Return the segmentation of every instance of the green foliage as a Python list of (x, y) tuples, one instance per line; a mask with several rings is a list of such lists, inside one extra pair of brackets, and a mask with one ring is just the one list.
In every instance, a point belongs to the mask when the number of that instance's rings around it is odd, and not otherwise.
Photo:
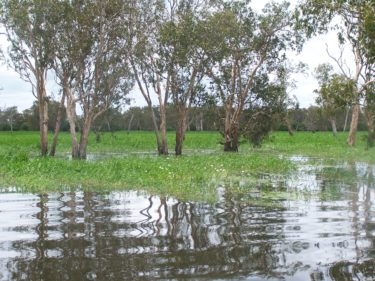
[(1, 6), (0, 21), (5, 29), (8, 41), (12, 43), (9, 51), (9, 55), (11, 59), (10, 65), (20, 74), (22, 78), (29, 82), (33, 81), (32, 76), (38, 74), (35, 72), (51, 67), (53, 53), (52, 44), (54, 34), (52, 23), (47, 20), (55, 18), (54, 10), (52, 5), (48, 5), (43, 1), (6, 0), (1, 2)]
[[(299, 5), (296, 13), (300, 28), (305, 30), (308, 38), (315, 34), (328, 31), (332, 27), (331, 23), (334, 17), (341, 18), (341, 24), (334, 25), (333, 28), (337, 30), (340, 45), (350, 44), (353, 52), (356, 58), (355, 62), (357, 73), (352, 78), (356, 86), (356, 90), (363, 93), (363, 89), (360, 85), (372, 81), (374, 74), (373, 66), (375, 57), (375, 44), (373, 39), (375, 38), (375, 26), (374, 15), (375, 9), (373, 0), (360, 0), (356, 1), (350, 0), (304, 0)], [(339, 65), (343, 74), (348, 78), (353, 75), (344, 69), (344, 63), (340, 57), (335, 59)], [(354, 98), (359, 98), (356, 91)], [(365, 79), (361, 82), (360, 76)]]
[(254, 147), (261, 147), (262, 143), (266, 139), (272, 128), (272, 114), (266, 110), (258, 110), (252, 113), (250, 119), (246, 122), (248, 122), (244, 130), (244, 135), (250, 142)]
[(365, 18), (364, 19), (364, 35), (363, 40), (369, 60), (371, 63), (375, 63), (375, 10), (375, 6), (373, 3), (372, 5), (368, 5), (364, 7)]
[(356, 87), (356, 82), (352, 79), (347, 78), (345, 75), (333, 73), (333, 67), (328, 64), (323, 64), (318, 66), (315, 70), (315, 76), (318, 81), (320, 88), (313, 91), (318, 95), (316, 98), (316, 102), (319, 106), (324, 116), (327, 117), (336, 127), (336, 118), (339, 112), (350, 107), (351, 105), (355, 104), (357, 100)]
[(363, 141), (364, 139), (367, 143), (367, 148), (369, 149), (374, 147), (375, 145), (375, 133), (370, 131), (369, 130), (368, 134), (363, 136)]
[(355, 90), (355, 81), (347, 78), (343, 75), (332, 73), (332, 68), (329, 64), (324, 64), (318, 66), (315, 71), (316, 75), (316, 78), (318, 81), (321, 89), (313, 91), (319, 95), (316, 100), (317, 104), (321, 105), (327, 111), (334, 114), (334, 111), (341, 107), (345, 107), (351, 105), (356, 101), (353, 98)]

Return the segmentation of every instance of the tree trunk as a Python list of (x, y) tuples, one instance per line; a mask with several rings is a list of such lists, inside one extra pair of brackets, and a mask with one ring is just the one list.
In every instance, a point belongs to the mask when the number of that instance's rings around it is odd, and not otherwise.
[[(168, 151), (166, 139), (166, 125), (158, 127), (158, 122), (154, 110), (152, 106), (152, 102), (150, 96), (147, 86), (148, 85), (147, 81), (143, 75), (139, 75), (134, 62), (131, 58), (130, 62), (133, 69), (138, 86), (143, 96), (147, 103), (151, 116), (157, 143), (157, 149), (159, 155), (167, 155)], [(163, 102), (161, 96), (161, 88), (159, 85), (159, 81), (153, 85), (155, 90), (158, 97), (160, 108), (161, 115), (160, 120), (161, 124), (165, 124), (165, 110), (163, 114), (162, 113)], [(141, 76), (143, 81), (146, 88), (144, 88), (141, 81)], [(165, 134), (164, 135), (164, 141), (161, 140), (161, 135)], [(164, 128), (163, 134), (160, 132), (163, 126)], [(164, 114), (164, 118), (163, 116), (161, 116)]]
[(227, 105), (226, 105), (225, 110), (225, 114), (224, 135), (225, 133), (224, 150), (226, 152), (238, 152), (239, 146), (239, 136), (237, 122), (232, 121), (232, 117), (231, 110), (232, 112), (231, 106)]
[(153, 108), (151, 103), (148, 104), (148, 105), (151, 116), (154, 129), (154, 131), (157, 143), (158, 153), (160, 152), (161, 142), (159, 134), (159, 129), (157, 123), (157, 119)]
[(87, 151), (88, 139), (90, 131), (92, 120), (92, 116), (90, 115), (88, 116), (86, 116), (82, 125), (80, 140), (79, 149), (79, 159), (86, 159), (87, 157)]
[(292, 127), (289, 120), (287, 116), (284, 118), (284, 122), (286, 123), (288, 131), (289, 136), (293, 136), (294, 135)]
[(347, 141), (348, 145), (353, 146), (355, 146), (356, 140), (356, 136), (358, 125), (359, 116), (360, 112), (360, 106), (361, 105), (357, 104), (353, 106), (353, 110), (352, 115), (351, 125), (348, 138)]
[(40, 120), (40, 137), (41, 155), (43, 156), (47, 156), (48, 152), (48, 102), (45, 97), (45, 99), (40, 103), (44, 105), (40, 108), (40, 114), (39, 112)]
[(202, 111), (200, 114), (200, 131), (203, 131), (204, 129), (204, 115)]
[(7, 120), (11, 130), (11, 133), (13, 133), (13, 124), (14, 114), (10, 112), (10, 115), (8, 119)]
[(203, 122), (204, 116), (203, 118), (203, 113), (202, 111), (198, 113), (195, 116), (195, 123), (196, 131), (203, 131)]
[(72, 143), (72, 158), (75, 159), (79, 158), (79, 149), (76, 130), (76, 107), (75, 103), (74, 98), (70, 93), (70, 89), (67, 88), (63, 90), (65, 90), (67, 94), (67, 106), (66, 110), (68, 122), (69, 122), (71, 139)]
[(345, 132), (347, 127), (348, 120), (349, 116), (350, 108), (349, 106), (346, 110), (345, 121), (343, 129), (343, 132)]
[(106, 118), (106, 122), (108, 131), (111, 132), (112, 136), (114, 131), (113, 132), (110, 122), (108, 118)]
[(44, 73), (45, 72), (41, 71), (38, 73), (37, 80), (37, 92), (39, 107), (39, 116), (40, 138), (40, 143), (41, 155), (43, 156), (47, 156), (48, 152), (48, 100), (46, 92), (45, 85)]
[(186, 131), (187, 127), (187, 112), (188, 112), (187, 108), (183, 107), (178, 109), (178, 117), (176, 131), (176, 138), (175, 151), (175, 155), (178, 156), (182, 155), (182, 149)]
[(55, 128), (52, 145), (51, 144), (51, 149), (49, 155), (51, 156), (55, 156), (58, 139), (59, 134), (61, 125), (62, 113), (64, 108), (65, 98), (65, 93), (63, 93), (62, 96), (59, 106), (56, 119)]
[(128, 134), (131, 130), (131, 128), (132, 122), (134, 118), (134, 114), (132, 114), (128, 124)]
[(168, 147), (167, 136), (166, 117), (166, 108), (164, 104), (160, 104), (160, 126), (161, 142), (160, 146), (158, 149), (159, 155), (168, 155)]
[(366, 120), (368, 131), (367, 144), (368, 148), (373, 147), (375, 142), (375, 113), (368, 104), (365, 110)]
[(331, 125), (333, 134), (334, 137), (338, 136), (337, 135), (337, 131), (336, 120), (334, 118), (330, 118)]
[(238, 127), (234, 125), (230, 126), (232, 127), (226, 129), (225, 132), (225, 136), (224, 151), (227, 152), (238, 152), (239, 146), (239, 136)]

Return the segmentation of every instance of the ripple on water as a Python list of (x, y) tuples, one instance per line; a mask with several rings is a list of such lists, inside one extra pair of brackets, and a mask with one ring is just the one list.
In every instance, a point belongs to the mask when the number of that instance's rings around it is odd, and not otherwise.
[(188, 278), (192, 280), (302, 280), (351, 280), (355, 273), (363, 280), (375, 279), (374, 267), (375, 253), (375, 191), (371, 183), (366, 183), (362, 178), (368, 174), (369, 167), (344, 165), (338, 168), (353, 169), (359, 176), (358, 181), (341, 179), (336, 182), (319, 167), (312, 171), (307, 168), (308, 160), (298, 159), (305, 166), (289, 179), (283, 179), (286, 191), (296, 185), (314, 191), (316, 196), (304, 200), (287, 198), (264, 203), (260, 196), (255, 200), (246, 200), (230, 193), (222, 185), (218, 191), (221, 200), (215, 204), (181, 201), (171, 198), (153, 196), (136, 192), (114, 192), (107, 194), (87, 192), (73, 192), (38, 195), (7, 192), (0, 193), (0, 280), (146, 280), (176, 280)]

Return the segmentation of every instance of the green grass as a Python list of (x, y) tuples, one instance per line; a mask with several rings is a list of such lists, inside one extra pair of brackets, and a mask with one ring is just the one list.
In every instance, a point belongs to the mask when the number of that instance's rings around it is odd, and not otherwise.
[[(234, 192), (254, 187), (260, 173), (286, 174), (295, 168), (293, 163), (279, 156), (302, 155), (339, 160), (354, 160), (375, 163), (374, 152), (367, 150), (360, 134), (356, 148), (350, 148), (345, 144), (346, 134), (341, 134), (335, 139), (328, 133), (297, 133), (292, 138), (282, 131), (274, 133), (261, 149), (253, 149), (247, 144), (242, 145), (239, 153), (223, 153), (219, 134), (212, 132), (188, 132), (184, 146), (185, 157), (158, 157), (156, 154), (154, 133), (140, 132), (103, 134), (100, 142), (96, 144), (94, 135), (90, 136), (88, 151), (95, 154), (106, 153), (124, 153), (113, 157), (106, 157), (96, 161), (71, 161), (66, 159), (70, 149), (70, 138), (68, 133), (61, 134), (58, 149), (59, 158), (42, 158), (38, 156), (38, 134), (34, 132), (17, 132), (12, 134), (8, 133), (0, 133), (0, 186), (15, 186), (26, 192), (43, 192), (79, 189), (101, 191), (122, 190), (126, 189), (147, 191), (153, 194), (168, 195), (187, 200), (215, 201), (218, 185), (226, 185)], [(169, 151), (173, 154), (173, 133), (169, 133)]]
[[(128, 133), (126, 132), (105, 133), (101, 134), (101, 138), (99, 143), (96, 142), (94, 134), (91, 134), (89, 139), (88, 152), (94, 153), (103, 152), (101, 153), (114, 152), (127, 152), (146, 151), (151, 152), (156, 151), (156, 147), (155, 134), (152, 132), (139, 132), (137, 131)], [(0, 132), (0, 153), (6, 151), (11, 147), (26, 150), (35, 154), (39, 154), (39, 136), (37, 132), (14, 132), (13, 134), (9, 132)], [(220, 134), (213, 132), (189, 132), (184, 143), (184, 149), (190, 150), (203, 149), (214, 149), (221, 150), (220, 142), (221, 138)], [(71, 141), (69, 133), (60, 133), (58, 147), (58, 154), (62, 154), (69, 153)], [(174, 139), (174, 133), (170, 132), (168, 135), (169, 152), (173, 153), (175, 140)], [(52, 139), (52, 135), (50, 135), (50, 140)]]
[(172, 195), (178, 198), (211, 201), (215, 199), (217, 186), (233, 178), (244, 177), (250, 179), (254, 178), (256, 173), (265, 171), (286, 173), (293, 166), (277, 157), (254, 154), (241, 154), (237, 155), (220, 153), (213, 155), (199, 155), (179, 157), (159, 157), (153, 156), (141, 157), (133, 155), (117, 159), (108, 159), (96, 161), (69, 161), (57, 158), (28, 157), (26, 153), (15, 153), (11, 155), (3, 155), (0, 159), (0, 181), (7, 186), (15, 185), (29, 192), (44, 192), (60, 190), (81, 189), (87, 190), (104, 191), (126, 189), (135, 189), (148, 191), (152, 193), (167, 195)]
[(286, 155), (300, 155), (328, 159), (354, 161), (358, 161), (371, 163), (375, 163), (375, 148), (367, 149), (366, 136), (366, 132), (359, 132), (357, 135), (357, 142), (355, 147), (351, 147), (347, 145), (346, 141), (348, 133), (339, 132), (337, 137), (333, 137), (332, 133), (328, 132), (320, 132), (316, 133), (306, 132), (296, 132), (294, 136), (290, 137), (286, 132), (276, 132), (271, 135), (270, 139), (264, 144), (263, 149), (269, 153), (276, 153)]

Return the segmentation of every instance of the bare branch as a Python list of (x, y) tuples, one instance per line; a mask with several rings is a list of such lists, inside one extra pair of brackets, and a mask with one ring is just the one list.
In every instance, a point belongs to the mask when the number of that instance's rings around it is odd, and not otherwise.
[[(340, 47), (340, 54), (338, 58), (332, 55), (329, 50), (328, 45), (327, 43), (326, 45), (326, 52), (329, 57), (335, 62), (340, 69), (342, 73), (347, 79), (351, 79), (351, 72), (349, 68), (343, 60), (344, 47)], [(347, 69), (344, 68), (347, 67)]]

